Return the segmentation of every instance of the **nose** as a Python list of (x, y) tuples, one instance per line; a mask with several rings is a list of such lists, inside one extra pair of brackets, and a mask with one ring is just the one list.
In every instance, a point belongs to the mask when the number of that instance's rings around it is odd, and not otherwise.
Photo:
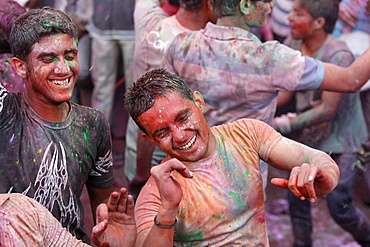
[(56, 62), (56, 66), (53, 71), (55, 72), (53, 73), (60, 74), (66, 74), (70, 72), (70, 68), (68, 64), (69, 63), (67, 63), (63, 60), (58, 60), (60, 61)]
[(186, 134), (185, 130), (176, 127), (171, 130), (173, 139), (174, 142), (181, 143), (183, 142), (186, 136)]

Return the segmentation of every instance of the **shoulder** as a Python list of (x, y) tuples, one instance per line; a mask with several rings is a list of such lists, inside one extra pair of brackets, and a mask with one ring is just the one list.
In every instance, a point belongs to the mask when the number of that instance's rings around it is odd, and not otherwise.
[(104, 128), (108, 127), (109, 123), (107, 119), (104, 114), (100, 111), (96, 109), (71, 102), (71, 106), (73, 111), (74, 116), (77, 121), (81, 121), (82, 124), (88, 125), (92, 125), (95, 127), (93, 128), (98, 128), (100, 126), (104, 126)]
[(338, 39), (331, 36), (328, 39), (328, 41), (323, 48), (324, 49), (324, 53), (322, 61), (327, 62), (329, 62), (337, 65), (346, 67), (350, 65), (355, 59), (354, 55), (353, 54), (350, 50), (348, 46), (342, 41)]

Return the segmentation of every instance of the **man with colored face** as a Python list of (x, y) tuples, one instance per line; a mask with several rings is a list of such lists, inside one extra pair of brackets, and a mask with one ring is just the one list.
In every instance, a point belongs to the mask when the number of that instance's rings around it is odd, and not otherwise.
[[(136, 38), (134, 57), (134, 73), (133, 78), (136, 80), (149, 70), (160, 67), (164, 53), (170, 43), (175, 36), (182, 32), (193, 30), (198, 30), (204, 27), (207, 22), (215, 22), (216, 18), (214, 14), (209, 0), (185, 0), (175, 1), (143, 0), (137, 0), (134, 14)], [(136, 125), (130, 117), (127, 125), (126, 136), (125, 159), (125, 173), (130, 181), (129, 187), (130, 191), (136, 198), (141, 188), (149, 177), (151, 167), (159, 164), (161, 160), (165, 157), (165, 153), (141, 137)], [(175, 4), (179, 5), (178, 11), (174, 15), (170, 16), (164, 10), (169, 4)]]
[(201, 94), (196, 91), (192, 92), (184, 81), (176, 75), (170, 73), (163, 69), (155, 69), (148, 72), (136, 81), (125, 95), (125, 106), (147, 140), (155, 144), (168, 154), (161, 164), (151, 169), (151, 176), (141, 191), (136, 203), (135, 214), (137, 225), (137, 237), (136, 246), (263, 246), (269, 246), (266, 228), (264, 199), (259, 161), (261, 159), (279, 169), (292, 171), (289, 180), (274, 178), (272, 184), (285, 188), (290, 188), (297, 197), (315, 202), (317, 196), (329, 193), (336, 185), (339, 178), (339, 171), (335, 162), (326, 154), (283, 137), (271, 127), (262, 121), (250, 119), (240, 119), (234, 122), (210, 128), (204, 116), (205, 103)]
[[(21, 193), (36, 200), (48, 209), (61, 224), (75, 236), (87, 243), (91, 242), (85, 231), (83, 219), (83, 208), (79, 198), (85, 183), (89, 192), (92, 211), (95, 215), (97, 205), (107, 201), (112, 191), (113, 177), (111, 147), (111, 137), (108, 123), (102, 113), (97, 110), (77, 105), (70, 101), (77, 78), (79, 73), (77, 28), (72, 19), (62, 12), (49, 8), (31, 10), (18, 18), (12, 29), (9, 40), (13, 55), (12, 64), (20, 77), (26, 81), (26, 88), (24, 93), (18, 94), (9, 93), (4, 87), (0, 87), (0, 133), (2, 140), (0, 146), (0, 155), (2, 179), (0, 181), (0, 193)], [(128, 229), (135, 229), (134, 223)], [(133, 204), (133, 200), (129, 200), (128, 204)]]
[[(356, 241), (362, 246), (370, 246), (370, 223), (367, 217), (353, 202), (353, 196), (356, 176), (359, 171), (358, 167), (354, 166), (357, 159), (356, 152), (361, 145), (367, 138), (366, 125), (361, 105), (360, 93), (341, 93), (325, 91), (300, 91), (295, 93), (291, 92), (280, 92), (286, 100), (293, 96), (295, 97), (297, 111), (295, 115), (291, 114), (285, 115), (275, 118), (273, 126), (282, 133), (292, 137), (296, 140), (309, 146), (326, 152), (335, 160), (340, 169), (341, 175), (338, 185), (326, 198), (329, 211), (335, 221), (344, 229), (349, 232)], [(344, 67), (348, 67), (355, 59), (349, 48), (341, 41), (335, 38), (331, 34), (337, 19), (339, 6), (337, 0), (295, 0), (292, 11), (287, 15), (291, 25), (291, 36), (283, 43), (292, 48), (301, 51), (303, 55), (313, 57), (321, 61)], [(289, 193), (290, 211), (294, 241), (294, 247), (311, 247), (313, 243), (312, 236), (313, 226), (309, 202), (297, 200), (293, 194)]]

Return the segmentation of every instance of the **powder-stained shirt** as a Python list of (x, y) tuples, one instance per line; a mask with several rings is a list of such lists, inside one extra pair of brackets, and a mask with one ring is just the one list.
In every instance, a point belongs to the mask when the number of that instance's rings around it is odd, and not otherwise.
[(208, 23), (204, 30), (182, 33), (173, 40), (166, 53), (163, 66), (171, 72), (176, 74), (186, 81), (191, 89), (198, 91), (203, 95), (206, 105), (204, 115), (211, 126), (234, 121), (244, 117), (254, 118), (271, 124), (276, 110), (278, 90), (294, 91), (299, 90), (314, 90), (321, 84), (323, 77), (323, 64), (311, 58), (303, 57), (300, 52), (289, 48), (275, 41), (262, 43), (255, 35), (243, 29), (216, 25)]
[[(266, 229), (264, 200), (261, 175), (259, 167), (259, 159), (267, 160), (272, 149), (282, 136), (267, 124), (257, 120), (249, 119), (242, 119), (232, 123), (212, 127), (212, 132), (215, 136), (217, 143), (217, 147), (214, 153), (209, 157), (187, 165), (194, 174), (192, 179), (183, 178), (178, 172), (171, 172), (174, 179), (179, 182), (184, 194), (177, 213), (177, 222), (175, 227), (174, 246), (190, 246), (194, 247), (203, 246), (269, 246)], [(161, 201), (155, 180), (151, 176), (141, 191), (136, 203), (135, 212), (138, 233), (153, 226), (153, 220), (159, 209)]]
[(62, 122), (51, 122), (42, 118), (27, 105), (22, 94), (13, 94), (0, 87), (0, 134), (1, 138), (0, 147), (0, 193), (21, 193), (36, 200), (44, 206), (74, 235), (85, 242), (89, 242), (88, 236), (85, 231), (83, 219), (83, 208), (79, 198), (85, 184), (94, 188), (107, 188), (113, 184), (113, 179), (110, 128), (108, 123), (103, 114), (97, 110), (75, 104), (70, 102), (70, 111), (66, 119)]
[(136, 3), (134, 14), (136, 37), (134, 63), (134, 80), (136, 80), (148, 71), (152, 69), (159, 68), (166, 49), (177, 34), (186, 31), (190, 31), (179, 23), (175, 16), (168, 16), (161, 7), (158, 0), (141, 0)]
[(79, 246), (83, 247), (88, 245), (79, 240), (74, 237), (64, 228), (60, 224), (47, 209), (33, 199), (17, 193), (13, 193), (9, 194), (0, 194), (0, 246), (11, 246), (24, 247), (28, 246), (39, 247), (49, 247), (68, 246), (70, 247)]
[[(330, 153), (352, 153), (356, 152), (362, 142), (367, 139), (366, 123), (363, 114), (361, 103), (360, 94), (358, 93), (344, 93), (340, 101), (335, 115), (332, 120), (304, 128), (298, 131), (297, 135), (298, 141), (317, 149)], [(354, 60), (354, 56), (346, 45), (341, 41), (329, 35), (322, 47), (316, 53), (314, 57), (320, 61), (329, 63), (344, 67), (348, 67)], [(298, 112), (303, 112), (312, 108), (321, 102), (321, 97), (322, 91), (300, 91), (296, 93), (296, 108)], [(296, 50), (301, 50), (302, 44), (302, 40), (296, 40), (289, 38), (283, 43)]]

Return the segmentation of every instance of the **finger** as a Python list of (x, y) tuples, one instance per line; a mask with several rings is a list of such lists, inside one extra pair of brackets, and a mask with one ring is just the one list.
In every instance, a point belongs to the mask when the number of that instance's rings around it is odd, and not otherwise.
[(291, 190), (293, 194), (299, 198), (301, 199), (299, 200), (305, 200), (305, 196), (301, 193), (297, 186), (299, 174), (300, 172), (300, 167), (294, 167), (291, 171), (289, 179), (288, 184), (289, 189)]
[(120, 191), (120, 195), (119, 199), (117, 203), (118, 203), (117, 207), (117, 211), (121, 213), (125, 213), (126, 211), (126, 207), (128, 194), (128, 190), (124, 188), (121, 188)]
[(287, 179), (279, 178), (272, 178), (271, 181), (271, 183), (275, 186), (287, 189), (289, 188), (288, 185), (288, 181)]
[(111, 193), (109, 198), (108, 201), (108, 210), (111, 211), (115, 211), (117, 210), (117, 206), (119, 202), (120, 196), (121, 195), (117, 192), (115, 191)]
[(192, 178), (193, 176), (193, 172), (188, 169), (189, 168), (185, 166), (185, 167), (186, 168), (177, 170), (182, 176), (188, 178)]
[(316, 198), (316, 193), (314, 185), (314, 180), (316, 176), (318, 171), (318, 167), (315, 165), (310, 165), (310, 168), (307, 173), (307, 181), (305, 182), (305, 186), (307, 193), (308, 198), (312, 203), (316, 201), (317, 197)]
[(99, 223), (104, 221), (104, 220), (108, 219), (108, 208), (106, 204), (105, 203), (101, 203), (100, 206), (99, 204), (96, 210), (96, 224), (100, 224)]
[(134, 199), (132, 195), (128, 195), (127, 200), (126, 210), (126, 214), (132, 217), (134, 217), (134, 207), (135, 207), (134, 203)]

